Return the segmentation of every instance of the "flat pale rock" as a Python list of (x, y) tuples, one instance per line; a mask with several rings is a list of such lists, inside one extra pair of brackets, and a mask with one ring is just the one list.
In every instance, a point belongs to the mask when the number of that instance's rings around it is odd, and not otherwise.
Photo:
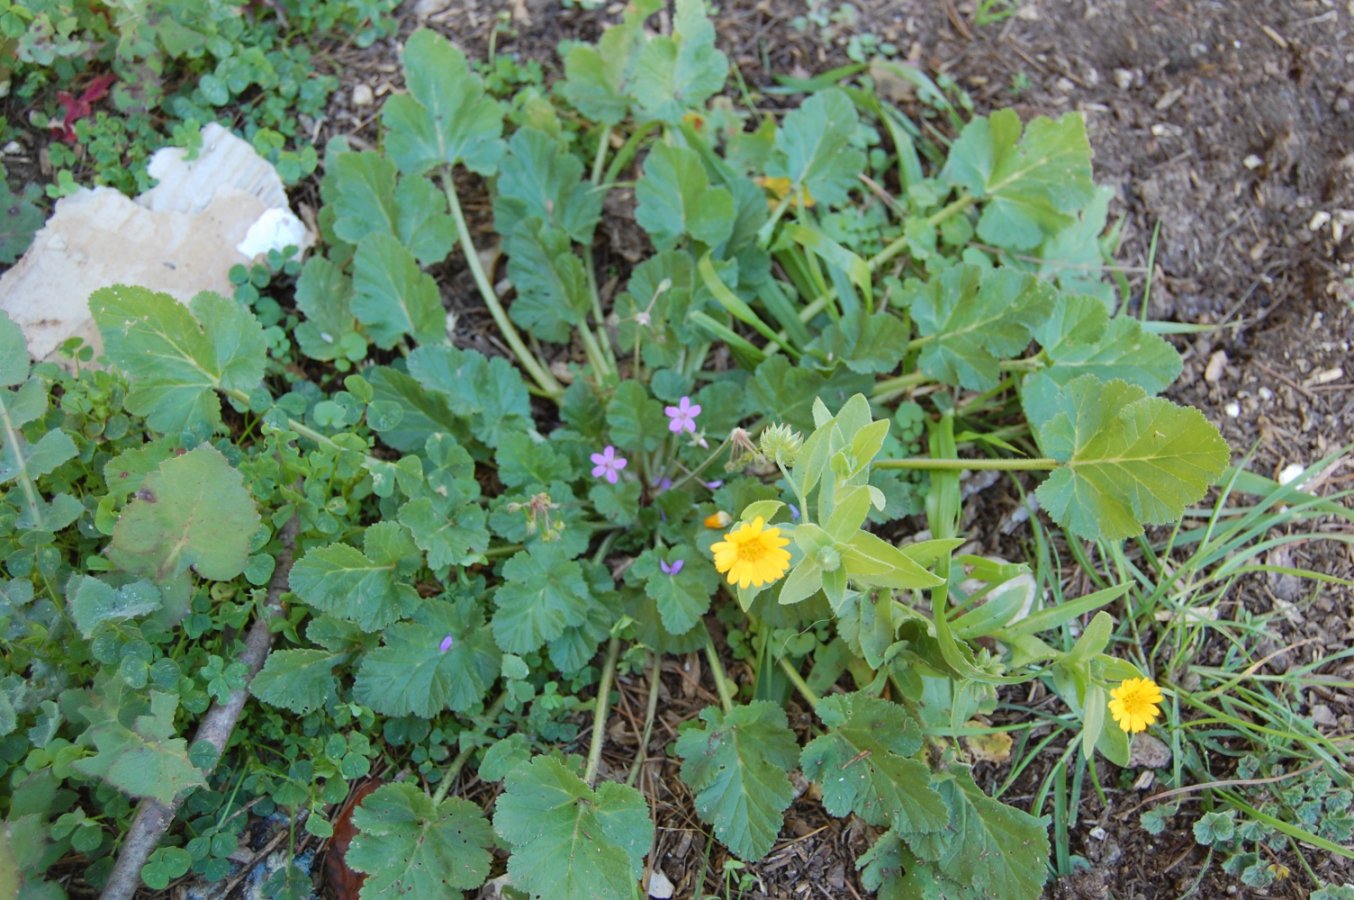
[(243, 141), (213, 123), (203, 130), (203, 148), (196, 160), (188, 161), (183, 151), (171, 148), (158, 152), (148, 168), (160, 183), (134, 200), (110, 188), (83, 189), (57, 203), (53, 214), (23, 257), (0, 278), (0, 306), (22, 329), (32, 358), (48, 360), (65, 340), (77, 335), (97, 349), (101, 346), (87, 307), (91, 292), (113, 284), (137, 285), (168, 293), (184, 303), (203, 290), (231, 296), (230, 268), (251, 262), (257, 254), (292, 243), (305, 250), (314, 238), (287, 206), (286, 193), (275, 170)]

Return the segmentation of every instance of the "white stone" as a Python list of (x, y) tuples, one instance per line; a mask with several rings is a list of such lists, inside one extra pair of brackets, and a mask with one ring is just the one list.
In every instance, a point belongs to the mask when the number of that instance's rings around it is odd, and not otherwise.
[(651, 874), (647, 890), (648, 896), (654, 900), (669, 900), (675, 895), (675, 887), (667, 876), (660, 869), (654, 869)]
[(351, 95), (351, 102), (354, 107), (366, 107), (371, 106), (374, 102), (374, 93), (371, 87), (364, 83), (359, 83), (353, 87)]
[(1297, 463), (1292, 463), (1285, 467), (1280, 473), (1277, 480), (1282, 485), (1287, 485), (1292, 483), (1302, 475), (1306, 467)]
[(1236, 401), (1230, 401), (1224, 405), (1225, 414), (1232, 418), (1237, 418), (1240, 416), (1241, 410), (1240, 404)]

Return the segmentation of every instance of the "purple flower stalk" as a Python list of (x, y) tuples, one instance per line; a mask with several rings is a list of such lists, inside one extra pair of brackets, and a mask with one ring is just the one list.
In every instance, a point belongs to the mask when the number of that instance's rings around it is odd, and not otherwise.
[(660, 559), (659, 565), (662, 572), (670, 576), (674, 576), (680, 573), (684, 566), (684, 560), (678, 559), (670, 564)]
[(679, 434), (685, 431), (694, 434), (696, 430), (695, 420), (702, 410), (700, 405), (691, 403), (690, 397), (684, 395), (677, 406), (665, 406), (665, 414), (670, 419), (669, 426), (670, 432)]
[(446, 653), (453, 647), (455, 642), (453, 635), (447, 634), (440, 643), (439, 650), (442, 653)]
[(592, 453), (589, 458), (594, 465), (591, 474), (595, 477), (604, 479), (613, 486), (618, 482), (619, 474), (628, 464), (628, 460), (618, 455), (613, 445), (607, 445), (601, 453)]

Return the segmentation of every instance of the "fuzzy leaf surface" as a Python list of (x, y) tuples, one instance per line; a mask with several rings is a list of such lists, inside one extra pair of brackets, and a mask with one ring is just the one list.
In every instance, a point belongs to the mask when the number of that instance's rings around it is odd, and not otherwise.
[(351, 304), (353, 314), (365, 326), (374, 343), (385, 349), (391, 348), (407, 334), (421, 342), (435, 342), (445, 337), (446, 316), (437, 287), (431, 276), (421, 270), (412, 252), (397, 237), (382, 233), (372, 233), (364, 238), (355, 255), (353, 270), (354, 295)]
[(593, 232), (601, 214), (603, 193), (584, 179), (584, 164), (555, 137), (532, 127), (523, 127), (514, 134), (508, 145), (508, 154), (501, 162), (493, 206), (496, 229), (501, 235), (511, 236), (521, 222), (530, 218), (541, 219), (549, 228), (559, 230), (576, 242), (587, 245), (592, 242)]
[[(463, 713), (481, 700), (499, 674), (501, 655), (475, 601), (465, 598), (453, 603), (442, 600), (425, 600), (410, 622), (396, 623), (385, 630), (383, 646), (365, 653), (354, 686), (354, 698), (382, 715), (431, 718), (446, 710)], [(441, 649), (447, 638), (452, 639), (449, 649)]]
[(323, 649), (308, 648), (277, 650), (270, 652), (263, 667), (251, 681), (249, 687), (251, 693), (264, 702), (303, 715), (320, 708), (336, 695), (337, 682), (332, 670), (343, 660), (343, 655)]
[(1137, 320), (1126, 317), (1110, 318), (1101, 300), (1088, 296), (1062, 297), (1034, 333), (1053, 365), (1045, 372), (1058, 381), (1064, 384), (1082, 375), (1092, 375), (1106, 382), (1117, 379), (1139, 386), (1151, 394), (1159, 393), (1179, 376), (1183, 365), (1180, 356), (1165, 338), (1146, 331)]
[(638, 54), (631, 89), (640, 109), (650, 118), (675, 124), (687, 110), (700, 107), (724, 86), (728, 71), (728, 58), (715, 47), (715, 30), (707, 15), (703, 0), (676, 0), (671, 36), (652, 37)]
[(239, 576), (247, 564), (251, 540), (261, 521), (254, 502), (240, 475), (214, 447), (205, 444), (185, 454), (169, 458), (143, 480), (140, 490), (119, 517), (106, 555), (124, 571), (162, 583), (178, 577), (191, 567), (205, 578), (224, 581)]
[(726, 715), (717, 707), (707, 707), (700, 714), (707, 727), (685, 731), (675, 744), (676, 753), (683, 758), (680, 777), (696, 794), (696, 810), (702, 821), (713, 826), (719, 839), (740, 858), (752, 861), (766, 856), (783, 824), (783, 813), (793, 800), (794, 790), (787, 774), (796, 764), (800, 750), (781, 707), (768, 701), (756, 701), (733, 709)]
[(85, 736), (96, 748), (96, 754), (72, 762), (72, 768), (84, 775), (99, 778), (121, 791), (136, 797), (149, 797), (168, 805), (181, 790), (206, 785), (201, 771), (189, 761), (186, 741), (177, 735), (174, 725), (174, 715), (178, 705), (178, 695), (151, 691), (148, 713), (135, 717), (131, 728), (122, 724), (117, 716), (101, 705), (83, 707), (80, 711), (91, 723)]
[(419, 347), (410, 354), (408, 360), (409, 371), (419, 384), (442, 399), (455, 414), (469, 419), (473, 435), (490, 447), (496, 447), (507, 434), (524, 431), (533, 427), (529, 394), (518, 369), (502, 357), (487, 358), (475, 350), (463, 350), (441, 344)]
[(368, 874), (359, 896), (363, 898), (418, 897), (447, 897), (452, 890), (458, 892), (480, 888), (490, 871), (493, 831), (479, 806), (458, 797), (445, 798), (439, 805), (411, 783), (395, 783), (381, 786), (362, 801), (351, 816), (357, 831), (344, 857), (351, 868)]
[(841, 89), (831, 88), (817, 93), (786, 115), (776, 135), (773, 153), (766, 170), (769, 176), (789, 179), (794, 196), (805, 188), (816, 201), (826, 204), (836, 204), (845, 200), (850, 189), (857, 184), (857, 176), (865, 167), (865, 155), (850, 144), (858, 125), (858, 115), (849, 97)]
[(341, 542), (312, 549), (294, 564), (289, 576), (290, 588), (309, 606), (355, 623), (366, 632), (377, 631), (410, 614), (420, 603), (418, 593), (406, 577), (421, 561), (421, 555), (409, 532), (396, 522), (382, 522), (370, 526), (364, 535), (364, 552)]
[(1149, 397), (1142, 388), (1122, 381), (1103, 382), (1088, 374), (1060, 386), (1042, 373), (1027, 379), (1021, 397), (1043, 453), (1062, 463), (1037, 490), (1040, 503), (1059, 524), (1085, 539), (1117, 540), (1143, 533), (1143, 524), (1161, 524), (1179, 519), (1187, 505), (1199, 500), (1229, 462), (1229, 448), (1214, 426), (1196, 409), (1179, 406), (1163, 398)]
[(506, 774), (504, 793), (498, 799), (494, 819), (495, 830), (513, 847), (507, 869), (514, 885), (534, 898), (557, 900), (628, 900), (634, 895), (654, 834), (645, 798), (633, 788), (613, 782), (602, 782), (595, 791), (560, 762), (550, 757), (539, 757), (526, 764), (519, 764)]
[(638, 204), (635, 214), (636, 220), (649, 234), (658, 250), (670, 248), (685, 234), (706, 245), (718, 245), (731, 235), (734, 222), (734, 205), (732, 195), (727, 188), (712, 186), (701, 159), (695, 150), (660, 143), (655, 145), (644, 162), (643, 176), (636, 185), (635, 193)]
[(314, 255), (307, 260), (297, 281), (295, 295), (296, 308), (305, 316), (305, 320), (297, 325), (294, 335), (301, 350), (309, 358), (321, 361), (332, 360), (348, 354), (349, 349), (366, 350), (366, 340), (356, 333), (357, 324), (351, 310), (352, 284), (339, 266), (322, 256)]
[(502, 154), (502, 111), (498, 103), (486, 95), (479, 77), (471, 72), (463, 53), (445, 38), (425, 28), (414, 33), (405, 44), (403, 63), (408, 93), (392, 96), (386, 103), (381, 117), (387, 129), (386, 150), (402, 173), (420, 175), (444, 163), (450, 165), (461, 163), (481, 175), (492, 175)]
[(151, 582), (141, 580), (116, 588), (97, 578), (84, 574), (72, 580), (66, 591), (72, 616), (82, 636), (89, 640), (100, 625), (106, 622), (123, 621), (152, 613), (161, 608), (162, 602), (160, 593)]
[(565, 98), (587, 117), (603, 125), (615, 126), (628, 114), (630, 103), (627, 88), (639, 51), (647, 44), (642, 22), (663, 5), (663, 0), (635, 0), (625, 6), (621, 22), (606, 29), (595, 45), (581, 42), (570, 45), (564, 55), (565, 79), (559, 86)]
[(1095, 188), (1091, 172), (1091, 152), (1082, 115), (1070, 112), (1056, 121), (1043, 117), (1035, 118), (1023, 132), (1018, 114), (1006, 108), (986, 118), (979, 117), (967, 124), (954, 144), (940, 178), (985, 201), (977, 230), (981, 240), (1012, 250), (1031, 250), (1039, 246), (1046, 235), (1054, 235), (1075, 222), (1075, 214), (1093, 200)]
[(455, 223), (447, 211), (446, 196), (424, 176), (407, 176), (397, 181), (396, 165), (389, 159), (374, 151), (336, 153), (331, 166), (335, 235), (356, 247), (370, 234), (389, 234), (399, 239), (424, 266), (435, 264), (445, 257), (456, 238)]
[(888, 825), (907, 832), (930, 832), (946, 827), (949, 812), (940, 796), (929, 787), (930, 767), (914, 757), (923, 743), (920, 727), (904, 709), (885, 700), (860, 693), (825, 696), (815, 710), (829, 731), (806, 745), (801, 756), (804, 775), (822, 785), (824, 807), (834, 816), (842, 817), (854, 812), (871, 825)]
[(921, 337), (926, 339), (919, 356), (919, 366), (929, 377), (973, 390), (989, 390), (1000, 381), (999, 363), (1020, 353), (1031, 340), (1031, 327), (1042, 319), (1052, 301), (1051, 289), (1031, 276), (1009, 270), (989, 271), (971, 263), (954, 266), (922, 284), (910, 282), (904, 290)]
[(90, 297), (90, 310), (103, 339), (105, 353), (133, 382), (124, 404), (129, 412), (144, 416), (153, 430), (173, 434), (203, 424), (216, 428), (221, 422), (220, 402), (213, 390), (251, 392), (262, 382), (267, 353), (262, 327), (252, 313), (233, 300), (210, 293), (197, 294), (186, 307), (169, 295), (138, 287), (116, 286), (96, 290)]
[(575, 327), (584, 322), (591, 306), (591, 292), (583, 263), (574, 252), (565, 233), (544, 223), (541, 219), (530, 218), (520, 222), (503, 244), (508, 256), (508, 274), (517, 294), (508, 310), (513, 321), (541, 340), (562, 343), (569, 341)]
[(496, 609), (492, 624), (494, 637), (503, 651), (519, 654), (533, 652), (547, 642), (559, 638), (567, 628), (582, 625), (587, 618), (591, 595), (580, 564), (567, 558), (558, 543), (536, 542), (513, 556), (502, 567), (503, 582), (494, 595)]

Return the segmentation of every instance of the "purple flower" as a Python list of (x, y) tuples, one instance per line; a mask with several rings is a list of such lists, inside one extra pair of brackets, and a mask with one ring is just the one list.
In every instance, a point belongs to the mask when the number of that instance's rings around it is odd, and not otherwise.
[(708, 481), (704, 483), (705, 487), (710, 490), (713, 491), (723, 486), (724, 482), (722, 479)]
[(628, 460), (616, 454), (615, 448), (608, 444), (602, 453), (594, 453), (590, 455), (590, 459), (594, 466), (591, 473), (594, 477), (603, 478), (613, 485), (617, 483), (620, 471), (628, 465)]
[(655, 487), (655, 494), (660, 494), (672, 488), (674, 481), (669, 477), (662, 477)]
[(675, 433), (688, 432), (694, 434), (696, 430), (695, 419), (700, 413), (702, 408), (697, 404), (692, 404), (688, 396), (683, 396), (677, 406), (665, 406), (665, 414), (670, 418), (669, 428), (670, 432)]
[(799, 521), (800, 517), (800, 510), (793, 504), (787, 504), (789, 510), (791, 515), (792, 521)]
[(442, 654), (448, 652), (454, 645), (454, 638), (452, 634), (447, 634), (440, 643), (439, 650)]
[(680, 573), (684, 566), (684, 560), (678, 559), (670, 564), (660, 559), (659, 565), (662, 572), (670, 576), (674, 576)]

